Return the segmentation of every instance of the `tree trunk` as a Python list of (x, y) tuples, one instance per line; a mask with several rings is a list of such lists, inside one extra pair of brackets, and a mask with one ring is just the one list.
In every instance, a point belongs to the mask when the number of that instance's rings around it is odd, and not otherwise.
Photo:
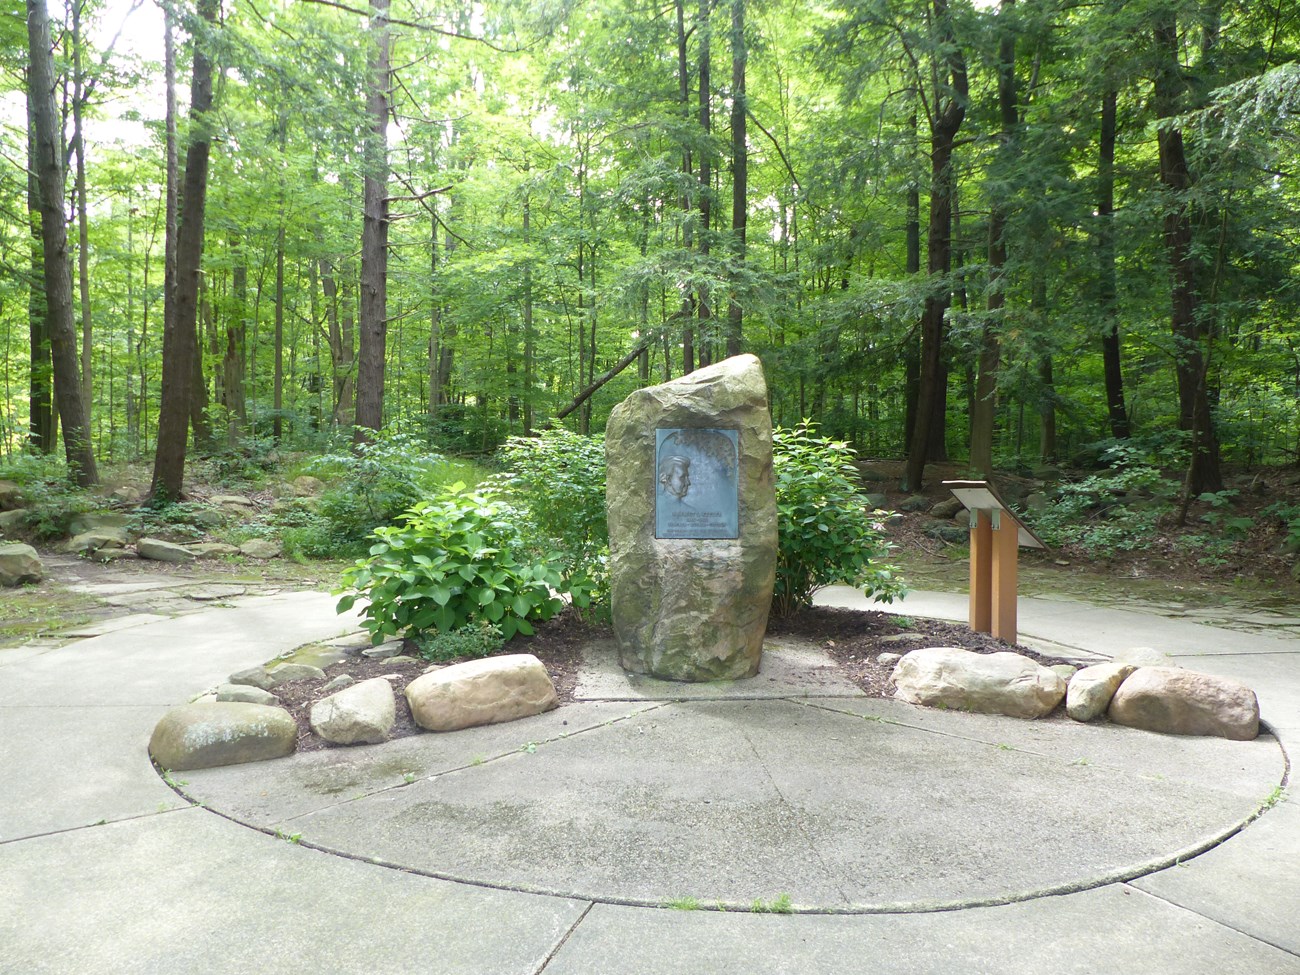
[[(745, 36), (745, 0), (732, 0), (731, 16), (732, 80), (732, 100), (730, 121), (732, 157), (732, 241), (733, 259), (737, 268), (743, 266), (746, 256), (747, 203), (748, 181), (746, 72), (747, 62), (747, 46)], [(729, 308), (726, 346), (727, 356), (739, 355), (743, 347), (743, 309), (736, 296), (735, 272)]]
[[(675, 5), (677, 31), (678, 85), (678, 95), (684, 122), (683, 131), (689, 131), (689, 122), (691, 118), (690, 95), (690, 75), (688, 55), (688, 36), (685, 27), (685, 0), (676, 0)], [(684, 142), (682, 150), (682, 194), (680, 200), (680, 208), (682, 216), (682, 244), (685, 251), (689, 252), (693, 246), (692, 214), (693, 208), (688, 186), (694, 178), (693, 159), (689, 142)], [(683, 376), (695, 370), (694, 296), (686, 295), (682, 300), (680, 316), (682, 321), (682, 338)]]
[[(213, 445), (213, 439), (209, 413), (210, 399), (203, 367), (202, 343), (198, 342), (196, 333), (196, 349), (193, 357), (192, 378), (189, 411), (195, 449), (201, 453), (210, 453)], [(204, 323), (206, 332), (210, 325), (212, 313), (205, 283), (200, 278), (200, 292), (199, 317)]]
[[(523, 325), (524, 337), (523, 368), (523, 436), (530, 436), (535, 422), (534, 409), (536, 339), (534, 312), (531, 239), (531, 203), (529, 195), (525, 193), (522, 203), (522, 224), (525, 259), (523, 271)], [(528, 165), (525, 159), (525, 173), (529, 172)]]
[(387, 324), (386, 294), (389, 223), (387, 189), (387, 128), (390, 111), (390, 34), (388, 16), (389, 0), (371, 0), (371, 47), (368, 66), (369, 88), (367, 100), (368, 130), (365, 137), (365, 163), (359, 316), (360, 340), (357, 359), (356, 422), (356, 440), (365, 439), (364, 430), (378, 431), (382, 426)]
[(229, 446), (234, 448), (246, 425), (247, 419), (244, 380), (244, 357), (247, 329), (247, 271), (239, 242), (236, 238), (230, 243), (237, 262), (232, 270), (233, 312), (227, 323), (223, 361), (222, 403), (227, 423), (226, 439)]
[[(697, 27), (699, 34), (699, 56), (698, 119), (701, 136), (698, 173), (700, 230), (698, 240), (698, 249), (706, 267), (711, 250), (712, 184), (711, 53), (711, 0), (700, 0)], [(713, 357), (712, 315), (711, 298), (707, 285), (699, 286), (696, 312), (699, 320), (697, 356), (701, 367), (710, 364)]]
[[(982, 330), (978, 361), (978, 371), (971, 408), (970, 468), (985, 478), (991, 477), (996, 408), (997, 378), (1000, 362), (1000, 346), (1006, 295), (1005, 267), (1007, 262), (1006, 227), (1009, 210), (1004, 192), (991, 193), (988, 234), (988, 292), (986, 300), (987, 315)], [(1015, 58), (1016, 36), (1012, 27), (1004, 23), (1000, 32), (997, 72), (998, 82), (998, 106), (1001, 123), (998, 152), (1004, 173), (1011, 168), (1015, 151), (1016, 130), (1019, 124), (1015, 77)], [(1009, 20), (1015, 0), (1000, 0), (999, 21)]]
[(83, 38), (81, 28), (82, 0), (72, 0), (69, 4), (71, 15), (71, 40), (73, 56), (73, 85), (72, 104), (73, 126), (72, 149), (76, 164), (74, 188), (78, 233), (78, 279), (81, 325), (81, 370), (82, 394), (88, 421), (92, 411), (93, 398), (92, 317), (88, 270), (88, 222), (86, 192), (85, 147), (83, 117), (86, 92), (83, 65)]
[(1114, 86), (1108, 86), (1102, 97), (1098, 171), (1098, 229), (1097, 236), (1099, 308), (1101, 317), (1103, 364), (1108, 413), (1112, 436), (1119, 440), (1130, 437), (1130, 425), (1125, 404), (1121, 359), (1115, 257), (1114, 202), (1114, 164), (1117, 130), (1117, 91)]
[(215, 28), (218, 0), (198, 0), (196, 12), (203, 22), (193, 34), (193, 46), (189, 143), (186, 152), (182, 201), (177, 238), (174, 319), (164, 322), (163, 365), (158, 430), (151, 495), (154, 503), (175, 500), (182, 496), (186, 453), (193, 360), (197, 352), (197, 320), (210, 144), (209, 113), (212, 106), (212, 66), (207, 49), (207, 32)]
[[(1179, 428), (1191, 433), (1192, 451), (1187, 483), (1188, 496), (1223, 490), (1219, 450), (1206, 384), (1207, 361), (1201, 342), (1206, 336), (1198, 317), (1198, 295), (1189, 193), (1193, 186), (1180, 128), (1162, 128), (1157, 131), (1160, 179), (1169, 196), (1163, 230), (1171, 277), (1171, 328), (1175, 344), (1175, 364), (1179, 402)], [(1180, 72), (1176, 13), (1159, 9), (1155, 15), (1153, 33), (1158, 61), (1155, 76), (1154, 98), (1157, 118), (1166, 119), (1178, 115), (1180, 96), (1184, 87)]]
[(64, 209), (63, 153), (54, 94), (55, 82), (48, 15), (44, 0), (26, 0), (30, 64), (31, 116), (41, 220), (43, 273), (55, 399), (62, 425), (66, 459), (71, 476), (82, 486), (91, 486), (98, 480), (77, 360), (77, 338), (72, 305), (72, 290)]
[(44, 288), (44, 263), (42, 237), (41, 195), (37, 177), (38, 166), (32, 94), (34, 90), (29, 81), (27, 102), (28, 116), (28, 162), (27, 185), (30, 255), (30, 275), (28, 310), (29, 332), (29, 420), (28, 441), (31, 447), (43, 454), (52, 454), (56, 445), (57, 421), (53, 405), (51, 353), (46, 295)]
[[(904, 454), (910, 454), (913, 433), (915, 426), (920, 380), (920, 327), (907, 340), (904, 355)], [(919, 275), (920, 266), (919, 190), (915, 182), (911, 182), (908, 189), (906, 204), (906, 239), (905, 272), (910, 276)], [(915, 143), (917, 128), (915, 113), (910, 118), (912, 136)]]
[[(952, 93), (942, 93), (937, 82), (932, 100), (931, 137), (931, 183), (927, 250), (929, 275), (937, 281), (951, 270), (952, 158), (955, 138), (965, 117), (968, 88), (965, 61), (953, 35), (946, 0), (931, 0), (934, 19), (941, 40), (945, 42), (942, 64), (936, 66), (937, 73), (951, 80)], [(903, 488), (912, 491), (920, 490), (933, 430), (943, 424), (943, 416), (935, 416), (943, 371), (944, 317), (951, 298), (950, 288), (944, 288), (927, 296), (921, 320), (921, 357), (916, 419), (910, 446)]]

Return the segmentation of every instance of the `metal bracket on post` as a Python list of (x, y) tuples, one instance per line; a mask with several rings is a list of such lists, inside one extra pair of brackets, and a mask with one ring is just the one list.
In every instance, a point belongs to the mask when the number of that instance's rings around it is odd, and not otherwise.
[(974, 631), (988, 633), (1009, 643), (1015, 643), (1017, 638), (1017, 613), (1018, 547), (1046, 549), (1044, 543), (1012, 513), (990, 484), (984, 481), (946, 481), (945, 484), (970, 512), (970, 625)]

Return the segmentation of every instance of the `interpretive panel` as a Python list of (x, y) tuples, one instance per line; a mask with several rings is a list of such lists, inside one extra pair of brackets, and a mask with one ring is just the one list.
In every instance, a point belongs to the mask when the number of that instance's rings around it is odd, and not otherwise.
[(658, 428), (656, 432), (655, 498), (656, 537), (663, 539), (736, 539), (739, 535), (738, 431), (734, 429), (702, 429)]

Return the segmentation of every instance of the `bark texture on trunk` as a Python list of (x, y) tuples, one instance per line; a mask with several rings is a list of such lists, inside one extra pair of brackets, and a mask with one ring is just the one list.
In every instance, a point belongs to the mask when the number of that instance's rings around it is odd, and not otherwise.
[(1116, 280), (1114, 213), (1114, 163), (1117, 133), (1117, 90), (1111, 85), (1102, 95), (1098, 172), (1098, 225), (1097, 242), (1098, 264), (1098, 294), (1102, 325), (1102, 352), (1108, 413), (1112, 436), (1123, 440), (1130, 436), (1130, 426), (1124, 396)]
[(210, 141), (209, 118), (213, 96), (212, 65), (209, 57), (207, 32), (215, 26), (217, 0), (199, 0), (196, 10), (202, 22), (194, 32), (189, 141), (186, 151), (176, 251), (176, 278), (173, 320), (164, 323), (163, 363), (158, 430), (151, 496), (155, 503), (181, 498), (187, 449), (194, 361), (197, 351), (197, 325)]
[(388, 18), (389, 0), (371, 0), (371, 47), (368, 66), (369, 88), (366, 107), (369, 125), (365, 141), (365, 171), (363, 195), (363, 218), (355, 422), (357, 441), (365, 438), (364, 430), (380, 430), (383, 420), (387, 319), (386, 291), (389, 225), (387, 186), (387, 128), (390, 111), (390, 60), (391, 38)]
[(77, 335), (73, 312), (72, 286), (65, 219), (63, 155), (54, 90), (55, 84), (49, 22), (44, 0), (27, 0), (27, 21), (30, 63), (29, 72), (32, 130), (30, 136), (34, 142), (36, 183), (39, 197), (45, 301), (53, 376), (54, 398), (62, 425), (66, 459), (70, 472), (78, 484), (87, 487), (98, 482), (77, 358)]
[[(1219, 448), (1207, 388), (1208, 361), (1201, 341), (1209, 337), (1200, 320), (1192, 226), (1188, 194), (1194, 185), (1180, 129), (1164, 127), (1157, 132), (1160, 180), (1170, 197), (1163, 224), (1164, 241), (1170, 269), (1171, 291), (1171, 328), (1175, 344), (1175, 367), (1178, 390), (1180, 429), (1190, 432), (1192, 453), (1186, 487), (1189, 496), (1223, 490)], [(1185, 84), (1181, 76), (1176, 15), (1172, 10), (1158, 10), (1155, 15), (1153, 34), (1158, 61), (1154, 89), (1156, 113), (1162, 119), (1177, 116)]]

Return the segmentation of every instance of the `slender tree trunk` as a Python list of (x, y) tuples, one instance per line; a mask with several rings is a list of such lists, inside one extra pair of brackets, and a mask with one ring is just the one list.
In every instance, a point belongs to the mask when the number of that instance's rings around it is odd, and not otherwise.
[[(737, 268), (743, 266), (746, 256), (748, 172), (746, 74), (747, 62), (747, 45), (745, 35), (745, 0), (732, 0), (731, 8), (732, 88), (732, 99), (730, 124), (732, 149), (732, 241), (733, 259)], [(735, 272), (733, 272), (732, 293), (729, 307), (726, 350), (728, 356), (739, 355), (743, 347), (743, 310), (736, 294)]]
[[(535, 382), (536, 334), (535, 330), (531, 240), (531, 203), (529, 195), (525, 193), (522, 203), (522, 226), (525, 251), (525, 262), (523, 270), (523, 329), (524, 333), (523, 374), (523, 436), (530, 436), (533, 430), (535, 409), (534, 400)], [(525, 159), (525, 173), (528, 173), (528, 163)]]
[[(992, 454), (995, 424), (997, 384), (1006, 293), (1005, 267), (1007, 262), (1006, 226), (1009, 209), (1005, 194), (994, 192), (989, 216), (988, 245), (989, 282), (986, 303), (987, 316), (982, 331), (978, 361), (978, 371), (971, 408), (971, 431), (970, 464), (972, 469), (986, 478), (992, 475)], [(1016, 36), (1013, 28), (1004, 22), (1000, 33), (998, 67), (998, 105), (1001, 124), (998, 153), (1005, 171), (1010, 169), (1014, 159), (1016, 132), (1019, 122), (1015, 77)], [(1001, 0), (999, 21), (1009, 21), (1015, 0)]]
[(276, 239), (273, 353), (273, 413), (272, 436), (275, 443), (279, 444), (283, 436), (284, 343), (284, 311), (285, 297), (284, 282), (285, 234), (284, 219), (282, 210)]
[[(920, 381), (920, 327), (907, 339), (904, 355), (904, 454), (910, 454), (913, 432), (915, 428)], [(920, 274), (920, 250), (919, 191), (916, 181), (911, 181), (908, 188), (907, 199), (905, 272), (911, 277)], [(914, 144), (917, 134), (917, 119), (914, 113), (909, 120)]]
[(91, 486), (98, 480), (77, 360), (77, 337), (72, 304), (72, 289), (64, 212), (63, 150), (54, 95), (55, 82), (48, 15), (44, 0), (26, 0), (30, 66), (31, 116), (40, 207), (44, 283), (55, 398), (62, 426), (66, 458), (70, 472), (80, 486)]
[(247, 418), (244, 377), (244, 363), (248, 312), (247, 271), (240, 241), (235, 237), (230, 244), (236, 261), (232, 274), (233, 310), (226, 326), (225, 345), (222, 363), (223, 375), (222, 390), (227, 426), (226, 437), (228, 446), (235, 447), (246, 426)]
[(84, 46), (81, 25), (82, 0), (70, 0), (73, 86), (72, 103), (73, 127), (72, 148), (76, 164), (74, 188), (78, 231), (78, 279), (81, 325), (81, 369), (82, 395), (88, 419), (93, 411), (93, 368), (92, 347), (93, 329), (88, 270), (88, 227), (84, 129), (83, 119), (86, 90), (83, 63)]
[[(698, 204), (700, 221), (698, 249), (706, 267), (711, 250), (713, 187), (712, 180), (711, 53), (711, 0), (700, 0), (697, 27), (699, 38), (699, 57), (698, 120), (702, 140), (698, 168), (699, 196)], [(699, 322), (697, 355), (701, 366), (709, 365), (713, 358), (713, 346), (711, 297), (707, 286), (701, 285), (698, 290), (697, 313)]]
[(30, 275), (28, 310), (29, 332), (29, 418), (28, 443), (42, 454), (52, 454), (56, 446), (57, 418), (53, 407), (52, 366), (47, 304), (44, 283), (44, 253), (42, 240), (41, 193), (37, 177), (38, 161), (33, 99), (34, 88), (29, 79), (27, 100), (28, 116), (28, 152), (27, 195), (30, 250)]
[[(951, 231), (953, 190), (952, 157), (956, 135), (965, 117), (968, 86), (965, 62), (952, 31), (946, 0), (931, 0), (934, 21), (945, 46), (938, 72), (951, 80), (951, 93), (945, 94), (936, 89), (932, 98), (931, 139), (931, 191), (927, 249), (929, 274), (936, 280), (951, 271)], [(921, 320), (921, 358), (917, 408), (903, 488), (914, 491), (922, 487), (924, 470), (934, 428), (943, 425), (944, 417), (936, 415), (943, 374), (944, 317), (951, 298), (950, 289), (946, 287), (927, 296)]]
[(212, 104), (212, 65), (209, 57), (207, 32), (215, 27), (218, 0), (198, 0), (196, 10), (201, 22), (193, 35), (190, 123), (177, 241), (174, 319), (164, 323), (163, 370), (156, 451), (151, 496), (155, 503), (181, 498), (186, 457), (193, 359), (197, 352), (197, 322), (210, 142), (209, 117)]
[[(1219, 447), (1207, 390), (1207, 361), (1201, 342), (1206, 336), (1198, 316), (1199, 306), (1189, 193), (1194, 186), (1180, 129), (1164, 127), (1157, 131), (1160, 179), (1169, 196), (1163, 230), (1171, 277), (1171, 328), (1175, 342), (1175, 364), (1179, 401), (1179, 428), (1190, 432), (1193, 447), (1187, 483), (1188, 496), (1222, 490)], [(1166, 119), (1177, 115), (1184, 85), (1180, 69), (1176, 15), (1173, 10), (1157, 10), (1153, 34), (1158, 59), (1154, 93), (1157, 118)]]
[(1117, 131), (1117, 92), (1114, 86), (1108, 86), (1102, 97), (1098, 171), (1098, 229), (1097, 238), (1099, 303), (1102, 322), (1102, 352), (1108, 413), (1112, 436), (1124, 440), (1130, 436), (1130, 425), (1125, 403), (1121, 357), (1115, 259), (1114, 200), (1114, 165)]
[[(210, 452), (213, 445), (213, 438), (209, 415), (210, 399), (203, 367), (202, 342), (197, 341), (198, 336), (196, 332), (196, 346), (193, 358), (192, 377), (189, 409), (190, 415), (190, 426), (193, 433), (194, 448), (201, 453)], [(212, 313), (211, 304), (208, 298), (206, 284), (200, 277), (200, 290), (199, 317), (203, 323), (205, 335), (210, 328)]]
[[(678, 95), (684, 122), (683, 131), (688, 131), (691, 116), (690, 95), (690, 73), (688, 55), (688, 37), (685, 27), (685, 0), (675, 0), (677, 52), (678, 60)], [(688, 187), (694, 176), (692, 151), (689, 142), (684, 142), (682, 152), (682, 193), (680, 201), (680, 208), (682, 215), (682, 239), (683, 249), (688, 252), (693, 248), (693, 208)], [(683, 297), (680, 316), (682, 321), (682, 339), (683, 375), (695, 370), (694, 296), (688, 295)]]
[(387, 128), (390, 111), (390, 52), (391, 38), (388, 18), (389, 0), (371, 0), (371, 47), (368, 67), (369, 87), (367, 101), (368, 129), (365, 140), (365, 167), (361, 258), (360, 341), (357, 358), (356, 439), (367, 437), (363, 430), (377, 431), (382, 427), (387, 325), (386, 293), (389, 224), (387, 189), (388, 166), (387, 151)]

